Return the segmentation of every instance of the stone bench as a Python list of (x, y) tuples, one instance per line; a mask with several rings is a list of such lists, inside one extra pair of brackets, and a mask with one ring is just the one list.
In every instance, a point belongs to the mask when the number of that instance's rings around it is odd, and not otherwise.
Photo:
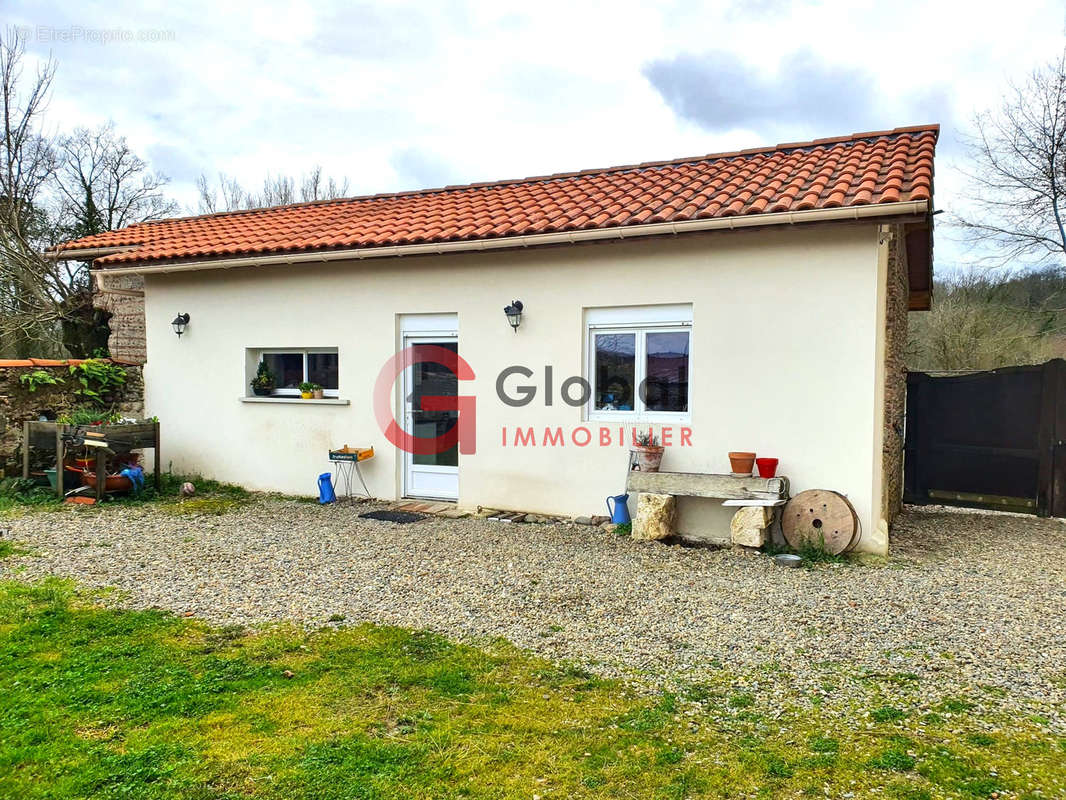
[(633, 470), (628, 473), (626, 490), (638, 493), (637, 514), (633, 524), (633, 537), (642, 540), (661, 539), (675, 534), (674, 523), (677, 496), (710, 498), (724, 500), (723, 505), (739, 507), (731, 526), (732, 541), (736, 544), (757, 547), (765, 544), (767, 531), (773, 523), (777, 508), (784, 505), (789, 496), (789, 480), (783, 476), (766, 479), (757, 477), (722, 474), (667, 472), (645, 472)]

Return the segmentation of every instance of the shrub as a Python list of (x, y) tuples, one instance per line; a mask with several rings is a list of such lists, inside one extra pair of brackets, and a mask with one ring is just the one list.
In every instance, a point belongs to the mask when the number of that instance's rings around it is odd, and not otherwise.
[(38, 369), (33, 371), (22, 374), (19, 378), (19, 383), (27, 388), (30, 393), (36, 392), (39, 387), (46, 386), (57, 385), (63, 383), (62, 378), (42, 369)]
[(77, 364), (70, 364), (69, 371), (78, 386), (74, 391), (74, 395), (98, 404), (104, 403), (104, 396), (113, 392), (125, 384), (127, 376), (125, 369), (102, 359), (89, 359)]

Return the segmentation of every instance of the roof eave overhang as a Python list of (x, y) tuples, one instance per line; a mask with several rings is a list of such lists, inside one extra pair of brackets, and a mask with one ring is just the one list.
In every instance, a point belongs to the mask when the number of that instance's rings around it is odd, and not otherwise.
[(931, 310), (933, 286), (933, 220), (928, 214), (924, 219), (904, 225), (904, 246), (906, 250), (909, 292), (908, 297), (908, 311), (926, 311)]
[[(462, 241), (317, 251), (135, 264), (128, 266), (101, 266), (99, 272), (113, 275), (166, 273), (305, 263), (314, 263), (421, 255), (433, 255), (531, 247), (682, 234), (701, 231), (740, 230), (764, 227), (796, 225), (816, 222), (878, 220), (887, 218), (922, 219), (929, 213), (929, 203), (926, 199), (881, 204), (680, 221)], [(86, 251), (66, 251), (68, 258), (82, 260)]]

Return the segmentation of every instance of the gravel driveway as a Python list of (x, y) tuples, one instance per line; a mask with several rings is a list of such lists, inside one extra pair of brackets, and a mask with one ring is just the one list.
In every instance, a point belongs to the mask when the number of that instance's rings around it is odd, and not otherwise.
[(1066, 525), (1054, 520), (948, 511), (911, 511), (897, 523), (892, 558), (883, 563), (835, 565), (808, 570), (784, 570), (764, 556), (636, 542), (581, 525), (502, 524), (479, 519), (429, 519), (405, 526), (357, 518), (368, 506), (331, 507), (265, 497), (224, 516), (174, 516), (151, 506), (35, 514), (11, 521), (11, 537), (29, 545), (33, 553), (2, 562), (1, 571), (23, 579), (52, 574), (127, 590), (124, 603), (137, 607), (163, 607), (223, 624), (292, 619), (313, 625), (367, 621), (436, 630), (465, 640), (500, 636), (547, 657), (575, 659), (608, 673), (702, 680), (725, 674), (787, 676), (793, 687), (818, 692), (832, 671), (934, 679), (944, 692), (971, 691), (980, 686), (1051, 709), (1062, 703), (1066, 646)]

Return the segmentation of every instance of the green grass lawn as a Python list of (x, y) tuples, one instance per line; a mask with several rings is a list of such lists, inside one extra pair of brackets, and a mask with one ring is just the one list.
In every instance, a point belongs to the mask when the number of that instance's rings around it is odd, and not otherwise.
[[(158, 492), (152, 475), (147, 476), (144, 490), (137, 494), (120, 494), (108, 496), (105, 504), (97, 506), (79, 506), (79, 512), (89, 513), (105, 506), (134, 506), (150, 504), (165, 512), (177, 515), (194, 515), (203, 514), (222, 515), (252, 502), (264, 495), (257, 495), (241, 487), (195, 476), (184, 476), (162, 472)], [(51, 488), (19, 478), (0, 479), (0, 519), (53, 511), (69, 510)], [(181, 498), (178, 490), (185, 481), (193, 482), (196, 494), (190, 498)]]
[(1015, 718), (961, 699), (943, 701), (935, 712), (878, 704), (876, 684), (861, 708), (798, 697), (778, 717), (759, 689), (772, 675), (739, 692), (731, 679), (666, 695), (640, 696), (621, 684), (523, 654), (503, 643), (479, 648), (452, 643), (436, 635), (368, 625), (309, 633), (279, 628), (256, 632), (219, 628), (160, 612), (112, 610), (66, 583), (0, 583), (0, 798), (215, 798), (690, 797), (866, 797), (874, 786), (889, 798), (990, 797), (994, 791), (1020, 797), (1061, 797), (1066, 789), (1066, 741), (1049, 735), (1043, 720)]

